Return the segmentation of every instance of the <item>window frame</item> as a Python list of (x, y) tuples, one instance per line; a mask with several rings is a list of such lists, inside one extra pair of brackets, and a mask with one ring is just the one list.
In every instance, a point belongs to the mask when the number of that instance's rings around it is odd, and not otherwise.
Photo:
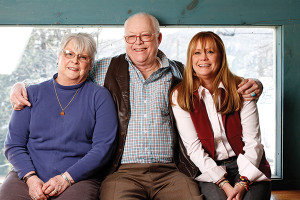
[[(273, 180), (283, 180), (283, 155), (282, 151), (283, 141), (283, 101), (283, 85), (282, 87), (283, 81), (283, 57), (282, 59), (283, 51), (283, 30), (282, 26), (274, 25), (270, 26), (264, 26), (267, 27), (274, 27), (276, 31), (275, 42), (276, 42), (275, 49), (275, 55), (274, 53), (275, 58), (276, 66), (275, 64), (276, 72), (275, 84), (276, 88), (276, 95), (275, 93), (276, 98), (275, 107), (276, 105), (275, 112), (276, 120), (275, 124), (276, 144), (275, 150), (276, 164), (275, 173), (272, 177)], [(100, 27), (104, 28), (109, 27), (121, 27), (117, 25), (115, 26), (72, 26), (64, 25), (64, 27), (58, 26), (42, 25), (44, 26), (34, 25), (32, 27), (45, 28), (82, 28), (84, 31), (84, 28), (96, 28)], [(219, 26), (160, 26), (166, 28), (173, 28), (178, 27), (182, 28), (186, 27), (195, 28), (195, 27), (202, 28), (216, 28), (220, 27), (224, 28), (235, 27), (239, 27), (248, 28), (245, 26), (238, 26), (223, 25)], [(254, 25), (250, 27), (255, 27)], [(0, 24), (0, 28), (2, 27)]]

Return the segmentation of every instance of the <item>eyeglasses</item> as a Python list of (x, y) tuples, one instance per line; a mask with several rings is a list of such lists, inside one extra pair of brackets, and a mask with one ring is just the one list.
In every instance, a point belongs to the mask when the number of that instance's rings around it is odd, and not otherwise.
[(76, 55), (77, 57), (77, 59), (81, 62), (87, 63), (91, 60), (90, 59), (88, 55), (77, 54), (69, 50), (62, 50), (62, 51), (64, 55), (67, 59), (73, 59)]
[(139, 37), (141, 41), (146, 42), (152, 41), (153, 39), (153, 37), (151, 36), (158, 34), (156, 33), (151, 33), (153, 34), (147, 33), (146, 34), (142, 34), (138, 36), (139, 35), (132, 35), (124, 36), (125, 40), (127, 43), (131, 44), (135, 43), (138, 37)]

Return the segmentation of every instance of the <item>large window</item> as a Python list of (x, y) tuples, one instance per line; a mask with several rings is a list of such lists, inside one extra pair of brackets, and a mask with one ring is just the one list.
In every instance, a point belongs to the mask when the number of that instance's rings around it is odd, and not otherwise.
[[(57, 48), (62, 38), (66, 33), (75, 32), (87, 32), (92, 34), (97, 42), (98, 48), (97, 58), (112, 56), (125, 52), (125, 44), (123, 40), (123, 28), (51, 28), (29, 27), (0, 27), (0, 54), (1, 58), (0, 75), (0, 96), (1, 100), (0, 117), (0, 176), (5, 176), (10, 167), (4, 156), (3, 144), (6, 136), (10, 117), (12, 110), (9, 100), (9, 93), (11, 86), (16, 82), (26, 80), (38, 82), (51, 78), (56, 71)], [(276, 166), (279, 166), (276, 159), (276, 139), (276, 31), (276, 27), (250, 27), (244, 28), (236, 27), (232, 28), (208, 27), (210, 28), (194, 27), (190, 28), (184, 27), (171, 27), (167, 28), (161, 28), (163, 38), (160, 48), (168, 57), (185, 63), (187, 46), (193, 35), (200, 31), (213, 31), (221, 36), (225, 44), (229, 64), (233, 72), (240, 76), (260, 79), (264, 86), (264, 91), (258, 102), (260, 122), (262, 135), (262, 142), (265, 147), (267, 158), (270, 163), (273, 175), (278, 175)]]

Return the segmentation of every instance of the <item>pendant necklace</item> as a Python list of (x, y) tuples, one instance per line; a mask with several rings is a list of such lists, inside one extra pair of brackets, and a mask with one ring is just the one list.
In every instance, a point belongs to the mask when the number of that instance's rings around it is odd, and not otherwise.
[(66, 109), (73, 100), (75, 97), (79, 89), (80, 88), (77, 89), (75, 94), (74, 95), (65, 108), (62, 108), (62, 106), (60, 102), (59, 97), (58, 97), (54, 81), (53, 79), (53, 83), (55, 92), (57, 99), (62, 111), (60, 114), (62, 116), (66, 115), (65, 114), (64, 110)]

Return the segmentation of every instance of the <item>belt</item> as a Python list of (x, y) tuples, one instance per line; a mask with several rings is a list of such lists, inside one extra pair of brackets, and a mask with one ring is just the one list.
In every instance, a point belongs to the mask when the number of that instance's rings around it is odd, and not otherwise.
[(219, 167), (220, 164), (221, 165), (222, 165), (233, 162), (234, 161), (237, 159), (237, 156), (232, 156), (234, 157), (231, 157), (227, 159), (223, 160), (215, 161)]

